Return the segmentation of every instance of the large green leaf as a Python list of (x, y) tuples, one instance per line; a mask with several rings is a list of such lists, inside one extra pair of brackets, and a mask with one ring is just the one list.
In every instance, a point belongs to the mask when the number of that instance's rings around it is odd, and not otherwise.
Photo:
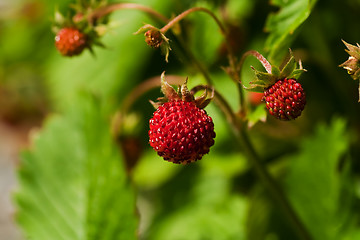
[(20, 168), (18, 172), (20, 189), (16, 195), (16, 200), (18, 207), (17, 219), (29, 239), (44, 240), (50, 240), (117, 239), (135, 239), (136, 234), (137, 220), (135, 216), (135, 196), (127, 181), (121, 158), (109, 132), (109, 124), (103, 117), (102, 108), (98, 100), (93, 97), (82, 97), (83, 101), (78, 102), (79, 106), (76, 110), (64, 116), (53, 116), (49, 118), (42, 132), (35, 135), (32, 149), (22, 154)]
[(330, 126), (320, 125), (313, 137), (306, 139), (301, 144), (301, 152), (296, 156), (291, 159), (290, 170), (286, 180), (286, 186), (288, 195), (296, 210), (315, 239), (340, 239), (338, 234), (344, 219), (342, 217), (351, 210), (348, 205), (340, 202), (340, 194), (343, 183), (341, 174), (338, 169), (339, 161), (349, 146), (350, 137), (346, 133), (346, 125), (344, 120), (335, 119)]
[(279, 12), (270, 14), (267, 20), (265, 27), (266, 31), (271, 32), (267, 39), (265, 45), (266, 50), (269, 51), (269, 60), (274, 64), (279, 64), (284, 55), (290, 46), (291, 43), (294, 39), (296, 31), (301, 25), (309, 16), (317, 0), (273, 0), (272, 3), (280, 8)]

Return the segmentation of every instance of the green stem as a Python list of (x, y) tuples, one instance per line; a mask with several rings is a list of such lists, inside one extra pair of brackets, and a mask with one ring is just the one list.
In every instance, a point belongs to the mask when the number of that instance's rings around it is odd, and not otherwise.
[[(288, 220), (296, 233), (300, 239), (304, 240), (308, 240), (312, 239), (310, 235), (292, 207), (290, 203), (282, 191), (280, 187), (268, 171), (257, 154), (254, 147), (251, 142), (249, 138), (243, 121), (239, 121), (228, 103), (224, 97), (217, 91), (215, 91), (215, 96), (214, 100), (222, 111), (226, 117), (228, 121), (232, 127), (236, 137), (239, 142), (244, 148), (245, 153), (251, 163), (252, 164), (256, 174), (261, 182), (265, 188), (269, 193), (274, 201), (278, 204), (284, 215)], [(250, 55), (254, 55), (258, 57), (259, 52), (253, 51), (248, 51), (245, 55), (240, 62), (239, 68), (233, 72), (239, 72), (243, 63), (245, 58)], [(268, 67), (265, 68), (269, 69), (270, 64), (261, 56), (262, 63)], [(243, 91), (242, 85), (238, 84), (240, 93)], [(239, 98), (243, 98), (243, 94), (241, 94)]]

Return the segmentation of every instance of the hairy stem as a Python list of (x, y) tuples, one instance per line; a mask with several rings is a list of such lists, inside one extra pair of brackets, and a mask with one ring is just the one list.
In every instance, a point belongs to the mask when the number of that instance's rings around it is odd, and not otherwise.
[(166, 23), (170, 20), (169, 19), (160, 13), (149, 7), (140, 4), (132, 3), (115, 3), (97, 9), (87, 16), (88, 22), (92, 24), (98, 19), (111, 13), (117, 10), (128, 9), (134, 9), (142, 11), (148, 14), (156, 19), (161, 21), (162, 22)]
[(207, 9), (202, 7), (195, 7), (187, 10), (178, 15), (165, 25), (160, 31), (163, 33), (165, 33), (172, 27), (177, 23), (183, 19), (188, 15), (191, 13), (195, 12), (200, 11), (204, 12), (211, 16), (216, 22), (220, 29), (223, 34), (226, 35), (226, 32), (224, 27), (220, 21), (215, 15), (214, 13)]
[(174, 18), (170, 21), (162, 28), (159, 30), (164, 34), (176, 24), (183, 19), (188, 15), (191, 13), (196, 12), (203, 12), (209, 15), (216, 23), (225, 39), (225, 43), (228, 51), (230, 61), (234, 63), (235, 65), (235, 62), (233, 56), (234, 56), (232, 48), (230, 44), (229, 37), (225, 27), (224, 26), (217, 16), (211, 11), (205, 8), (201, 7), (195, 7), (187, 10), (183, 12)]
[[(239, 71), (241, 70), (246, 58), (249, 56), (253, 56), (257, 58), (261, 63), (267, 72), (270, 74), (272, 73), (271, 65), (263, 55), (262, 55), (258, 52), (254, 50), (250, 50), (246, 52), (242, 55), (242, 57), (239, 62), (237, 68)], [(241, 81), (240, 82), (241, 84)]]

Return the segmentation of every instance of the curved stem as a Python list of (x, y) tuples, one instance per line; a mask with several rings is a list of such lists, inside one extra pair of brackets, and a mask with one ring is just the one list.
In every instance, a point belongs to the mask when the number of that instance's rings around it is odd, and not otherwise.
[[(239, 62), (236, 68), (239, 72), (240, 72), (244, 63), (246, 58), (249, 56), (253, 56), (257, 58), (261, 63), (267, 72), (270, 74), (272, 73), (271, 65), (263, 55), (262, 55), (258, 52), (254, 50), (250, 50), (246, 52), (242, 55), (242, 57)], [(240, 82), (241, 84), (241, 81)]]
[(212, 18), (213, 18), (216, 23), (218, 26), (222, 34), (225, 38), (225, 42), (230, 58), (233, 58), (234, 54), (228, 38), (228, 34), (225, 27), (224, 26), (217, 16), (211, 11), (205, 8), (201, 7), (195, 7), (187, 10), (183, 12), (174, 18), (170, 21), (162, 28), (159, 30), (164, 34), (176, 24), (183, 19), (188, 15), (191, 13), (200, 11), (206, 13)]
[(290, 224), (297, 235), (300, 239), (305, 240), (310, 240), (312, 239), (310, 235), (288, 200), (284, 194), (280, 187), (271, 175), (263, 164), (254, 147), (247, 133), (246, 126), (242, 125), (241, 126), (242, 122), (238, 122), (236, 116), (233, 112), (230, 106), (222, 95), (217, 91), (215, 91), (214, 99), (227, 118), (228, 121), (233, 130), (237, 139), (243, 148), (247, 157), (252, 165), (254, 169), (256, 174), (261, 182), (272, 198), (278, 205), (287, 219), (289, 220)]
[[(307, 240), (312, 239), (290, 203), (274, 179), (262, 163), (253, 146), (247, 134), (245, 127), (244, 122), (239, 120), (224, 97), (217, 91), (215, 91), (215, 101), (226, 117), (239, 143), (244, 147), (245, 153), (251, 163), (252, 164), (256, 174), (265, 188), (271, 196), (274, 201), (278, 203), (284, 215), (290, 223), (300, 239)], [(271, 69), (271, 65), (262, 55), (255, 51), (248, 51), (244, 55), (237, 68), (235, 68), (235, 65), (230, 66), (230, 75), (234, 80), (237, 79), (239, 83), (238, 85), (240, 94), (241, 103), (244, 104), (243, 88), (240, 79), (240, 74), (234, 74), (236, 73), (240, 73), (241, 68), (246, 57), (252, 55), (258, 58), (265, 65), (267, 70)], [(201, 72), (209, 84), (212, 82), (206, 70), (202, 69)], [(186, 51), (191, 53), (191, 52), (185, 47)], [(193, 60), (197, 60), (192, 54)]]
[(241, 70), (245, 61), (248, 56), (253, 56), (257, 58), (261, 63), (266, 70), (267, 72), (271, 74), (272, 70), (271, 69), (271, 64), (267, 61), (268, 60), (264, 57), (258, 52), (254, 50), (249, 50), (242, 55), (242, 57), (237, 65), (238, 66), (233, 65), (233, 69), (231, 70), (235, 72), (233, 79), (234, 80), (240, 84), (238, 84), (239, 92), (240, 109), (239, 111), (241, 116), (246, 116), (246, 107), (244, 95), (244, 88), (242, 84), (241, 75)]
[(226, 35), (226, 32), (224, 27), (220, 21), (215, 15), (214, 13), (207, 9), (202, 7), (195, 7), (187, 10), (178, 15), (169, 22), (162, 28), (159, 30), (163, 33), (165, 33), (172, 27), (181, 20), (191, 13), (195, 12), (200, 11), (204, 12), (211, 16), (216, 22), (220, 29), (223, 34)]
[(87, 21), (92, 24), (97, 21), (96, 20), (113, 12), (117, 10), (126, 9), (134, 9), (142, 11), (159, 20), (165, 23), (166, 23), (170, 20), (169, 19), (160, 13), (156, 11), (149, 7), (140, 4), (132, 3), (115, 3), (97, 9), (87, 16)]

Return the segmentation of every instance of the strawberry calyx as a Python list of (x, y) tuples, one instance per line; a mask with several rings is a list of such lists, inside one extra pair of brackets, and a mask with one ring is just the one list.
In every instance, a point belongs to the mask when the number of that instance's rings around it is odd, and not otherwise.
[[(352, 79), (360, 81), (360, 50), (360, 46), (357, 42), (356, 46), (343, 41), (343, 42), (347, 48), (345, 51), (350, 55), (348, 59), (349, 60), (347, 60), (339, 66), (347, 70)], [(360, 102), (360, 82), (359, 83), (359, 98), (358, 102)]]
[(297, 62), (294, 57), (290, 50), (290, 58), (283, 68), (280, 70), (276, 65), (271, 65), (270, 64), (271, 68), (266, 68), (267, 70), (266, 72), (257, 70), (252, 65), (251, 67), (255, 74), (255, 80), (251, 82), (249, 87), (243, 87), (247, 90), (254, 92), (258, 92), (262, 93), (266, 89), (275, 84), (278, 80), (285, 79), (298, 79), (303, 72), (307, 70), (302, 67), (301, 61)]
[[(71, 10), (65, 16), (58, 10), (56, 10), (53, 21), (52, 30), (56, 35), (55, 40), (59, 40), (62, 31), (63, 33), (65, 29), (71, 29), (71, 31), (78, 33), (74, 34), (80, 36), (81, 40), (81, 44), (76, 41), (80, 37), (75, 36), (73, 40), (71, 37), (72, 34), (64, 34), (63, 36), (64, 42), (56, 43), (56, 45), (60, 53), (65, 56), (73, 56), (78, 55), (85, 49), (89, 49), (92, 54), (93, 54), (92, 46), (95, 45), (102, 47), (106, 47), (100, 41), (100, 37), (106, 33), (106, 25), (108, 21), (106, 17), (98, 19), (93, 22), (88, 21), (88, 16), (95, 10), (105, 5), (106, 1), (103, 0), (99, 1), (95, 1), (91, 3), (80, 3), (71, 5)], [(75, 42), (75, 46), (79, 45), (75, 52), (70, 49), (68, 53), (66, 50), (66, 45), (69, 45), (73, 42)], [(67, 39), (68, 36), (71, 39)]]
[(161, 97), (157, 99), (157, 103), (150, 100), (150, 102), (154, 107), (156, 109), (160, 106), (167, 102), (174, 101), (179, 101), (192, 102), (196, 105), (195, 106), (201, 109), (205, 108), (211, 101), (213, 99), (214, 95), (214, 89), (212, 88), (211, 87), (212, 91), (210, 97), (208, 97), (209, 93), (207, 88), (205, 88), (205, 91), (199, 96), (194, 98), (194, 94), (197, 92), (198, 88), (194, 87), (191, 91), (188, 89), (187, 84), (188, 78), (182, 83), (184, 84), (179, 85), (177, 90), (176, 90), (166, 81), (165, 77), (165, 73), (164, 71), (161, 75), (161, 90), (165, 97)]

